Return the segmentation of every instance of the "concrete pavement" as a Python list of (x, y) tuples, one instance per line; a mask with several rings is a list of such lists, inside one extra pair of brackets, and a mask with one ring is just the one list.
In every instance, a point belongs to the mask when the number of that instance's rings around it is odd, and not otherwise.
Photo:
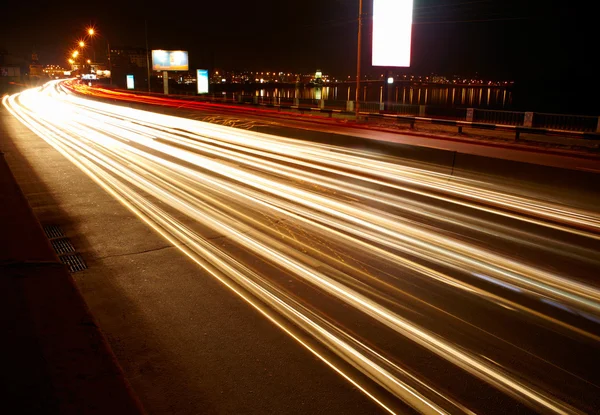
[[(2, 154), (0, 158), (0, 256), (0, 329), (3, 339), (0, 343), (2, 400), (3, 411), (13, 414), (143, 414), (142, 406), (133, 392), (112, 352), (66, 268), (57, 258), (25, 197), (21, 191)], [(6, 130), (1, 129), (0, 138), (6, 139)]]

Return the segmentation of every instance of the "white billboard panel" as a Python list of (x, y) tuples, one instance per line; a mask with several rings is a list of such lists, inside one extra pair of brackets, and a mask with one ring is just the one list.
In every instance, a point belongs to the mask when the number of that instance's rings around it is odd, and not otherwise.
[(374, 0), (373, 13), (373, 29), (372, 66), (401, 67), (410, 67), (413, 0)]
[(135, 89), (134, 75), (130, 74), (129, 74), (127, 75), (126, 76), (126, 81), (127, 89)]
[(208, 93), (209, 91), (209, 81), (208, 70), (204, 70), (198, 69), (197, 72), (197, 93), (200, 94)]
[(185, 71), (189, 70), (188, 59), (188, 52), (180, 50), (152, 50), (152, 69), (156, 71)]

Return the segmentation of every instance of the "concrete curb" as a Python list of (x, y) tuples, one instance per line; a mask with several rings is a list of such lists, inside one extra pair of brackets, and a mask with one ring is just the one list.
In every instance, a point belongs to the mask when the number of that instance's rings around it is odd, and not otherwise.
[(142, 406), (125, 377), (111, 349), (92, 316), (66, 267), (59, 261), (32, 210), (0, 152), (0, 225), (2, 232), (0, 240), (0, 328), (4, 336), (0, 346), (3, 367), (0, 377), (4, 393), (3, 405), (11, 413), (106, 414), (145, 414)]

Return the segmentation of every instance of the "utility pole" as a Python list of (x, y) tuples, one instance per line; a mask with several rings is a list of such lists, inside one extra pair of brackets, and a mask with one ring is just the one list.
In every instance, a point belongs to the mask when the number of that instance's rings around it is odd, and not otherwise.
[(109, 42), (107, 38), (105, 38), (107, 42), (108, 56), (108, 60), (110, 76), (110, 85), (114, 84), (113, 83), (112, 61), (111, 58), (111, 51)]
[(148, 41), (147, 20), (145, 20), (145, 30), (146, 50), (147, 71), (147, 76), (148, 92), (151, 92), (150, 75), (150, 69), (149, 54)]
[(356, 86), (355, 109), (355, 113), (357, 120), (359, 116), (360, 83), (361, 71), (361, 57), (362, 35), (362, 10), (363, 0), (359, 0), (358, 28), (358, 35), (357, 58), (357, 65)]

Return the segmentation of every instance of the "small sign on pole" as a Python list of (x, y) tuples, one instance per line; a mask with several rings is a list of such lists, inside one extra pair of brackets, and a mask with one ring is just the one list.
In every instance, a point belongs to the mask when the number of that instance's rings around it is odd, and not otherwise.
[(200, 94), (204, 94), (209, 92), (209, 85), (208, 70), (201, 69), (197, 69), (197, 93)]
[(131, 89), (129, 90), (135, 89), (134, 75), (133, 74), (129, 74), (127, 75), (126, 76), (126, 81), (127, 89)]

